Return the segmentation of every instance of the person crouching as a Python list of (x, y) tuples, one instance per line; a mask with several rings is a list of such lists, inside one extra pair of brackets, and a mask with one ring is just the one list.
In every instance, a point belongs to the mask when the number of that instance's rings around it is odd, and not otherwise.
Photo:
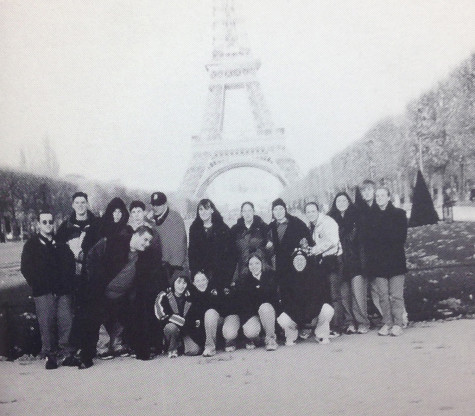
[(247, 263), (248, 273), (244, 275), (237, 288), (240, 307), (241, 311), (240, 316), (244, 335), (247, 339), (246, 348), (252, 350), (255, 346), (255, 341), (259, 338), (262, 328), (264, 328), (265, 336), (265, 346), (266, 350), (271, 351), (276, 350), (277, 346), (275, 330), (276, 310), (279, 304), (275, 274), (272, 270), (268, 268), (261, 253), (256, 251), (250, 255)]
[(188, 327), (186, 324), (187, 316), (192, 305), (190, 293), (188, 289), (188, 277), (186, 272), (177, 270), (173, 273), (171, 280), (171, 286), (167, 292), (163, 291), (159, 293), (156, 299), (154, 308), (155, 316), (163, 323), (163, 332), (168, 353), (169, 358), (177, 358), (179, 343), (183, 342), (185, 355), (198, 355), (200, 351), (200, 347), (190, 336), (187, 332)]
[(334, 308), (329, 304), (330, 298), (329, 290), (318, 269), (318, 260), (311, 257), (308, 258), (305, 250), (301, 249), (296, 249), (292, 257), (294, 270), (292, 285), (289, 289), (290, 294), (282, 305), (283, 311), (277, 319), (278, 324), (281, 326), (285, 333), (286, 341), (286, 346), (294, 346), (299, 334), (299, 329), (305, 328), (309, 322), (314, 331), (315, 338), (318, 343), (325, 344), (329, 344), (330, 330), (330, 322), (334, 314)]

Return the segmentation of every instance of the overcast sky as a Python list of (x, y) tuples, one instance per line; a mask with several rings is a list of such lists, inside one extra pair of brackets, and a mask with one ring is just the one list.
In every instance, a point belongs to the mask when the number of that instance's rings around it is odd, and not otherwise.
[[(212, 0), (138, 0), (132, 1), (90, 0), (0, 0), (0, 164), (18, 165), (20, 145), (38, 142), (47, 134), (57, 150), (62, 174), (75, 173), (103, 180), (119, 178), (126, 185), (148, 189), (175, 189), (180, 182), (191, 154), (190, 136), (200, 133), (209, 78), (204, 66), (210, 60), (212, 48)], [(471, 0), (337, 0), (235, 0), (239, 14), (243, 19), (252, 51), (263, 63), (258, 75), (276, 127), (286, 127), (288, 147), (304, 173), (360, 137), (380, 118), (402, 113), (407, 102), (433, 86), (475, 50), (475, 2)]]

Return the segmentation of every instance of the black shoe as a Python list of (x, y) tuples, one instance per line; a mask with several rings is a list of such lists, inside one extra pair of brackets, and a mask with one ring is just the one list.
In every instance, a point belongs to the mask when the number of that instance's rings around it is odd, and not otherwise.
[(87, 369), (93, 366), (93, 360), (91, 359), (82, 359), (80, 362), (79, 366), (78, 364), (78, 369)]
[(62, 363), (62, 366), (71, 367), (77, 367), (79, 366), (81, 362), (78, 358), (73, 355), (66, 356)]
[(151, 359), (151, 355), (149, 354), (136, 354), (136, 359), (138, 360), (147, 361)]
[(117, 357), (129, 357), (131, 355), (130, 351), (126, 348), (122, 348), (122, 349), (115, 351), (114, 352), (114, 356)]
[(59, 368), (58, 367), (58, 365), (56, 359), (51, 357), (47, 357), (46, 360), (45, 369), (50, 370)]

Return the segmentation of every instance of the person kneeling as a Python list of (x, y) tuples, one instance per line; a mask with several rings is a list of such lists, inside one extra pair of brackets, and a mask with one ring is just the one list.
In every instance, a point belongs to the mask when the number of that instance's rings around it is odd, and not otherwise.
[(163, 331), (169, 358), (176, 358), (178, 355), (178, 347), (181, 341), (184, 345), (184, 351), (186, 355), (198, 355), (200, 351), (199, 345), (192, 339), (188, 333), (187, 316), (192, 305), (190, 293), (187, 289), (188, 283), (188, 277), (185, 272), (176, 270), (172, 277), (171, 288), (166, 292), (163, 291), (159, 293), (156, 299), (154, 308), (156, 317), (164, 324)]
[(255, 344), (258, 339), (263, 327), (265, 335), (265, 344), (266, 350), (271, 351), (276, 350), (277, 346), (275, 330), (276, 310), (279, 304), (278, 299), (276, 279), (273, 271), (267, 268), (263, 255), (258, 252), (250, 254), (247, 264), (249, 271), (243, 278), (238, 287), (238, 295), (241, 311), (240, 316), (240, 320), (244, 323), (242, 327), (244, 335), (247, 339), (246, 349), (251, 349), (255, 348)]

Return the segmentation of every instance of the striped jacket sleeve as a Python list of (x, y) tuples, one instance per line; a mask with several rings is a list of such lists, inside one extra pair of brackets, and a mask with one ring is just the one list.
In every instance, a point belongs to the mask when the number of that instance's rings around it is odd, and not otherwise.
[(154, 308), (155, 316), (160, 320), (165, 320), (169, 316), (166, 312), (165, 307), (165, 303), (169, 302), (168, 301), (168, 300), (166, 292), (163, 291), (158, 294), (156, 299), (155, 301)]

